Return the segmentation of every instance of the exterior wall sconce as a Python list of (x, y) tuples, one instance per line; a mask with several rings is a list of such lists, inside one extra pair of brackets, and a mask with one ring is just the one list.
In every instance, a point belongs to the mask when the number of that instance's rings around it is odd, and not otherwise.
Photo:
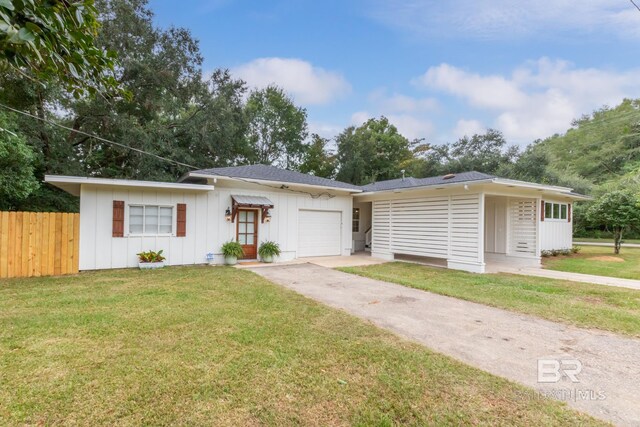
[(271, 215), (267, 209), (264, 215), (263, 214), (264, 222), (266, 223), (270, 223), (272, 218)]
[(225, 212), (225, 219), (227, 222), (231, 222), (232, 218), (232, 214), (230, 208), (228, 207)]

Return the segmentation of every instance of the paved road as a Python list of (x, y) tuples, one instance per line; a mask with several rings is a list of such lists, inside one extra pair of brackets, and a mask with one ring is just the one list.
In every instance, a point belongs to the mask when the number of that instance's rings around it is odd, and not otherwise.
[[(312, 264), (253, 268), (254, 272), (270, 280), (330, 306), (341, 309), (442, 353), (494, 374), (520, 383), (545, 393), (565, 394), (569, 406), (619, 425), (640, 426), (640, 340), (625, 338), (614, 334), (578, 328), (398, 285), (352, 275)], [(578, 359), (584, 366), (577, 376), (578, 384), (565, 379), (559, 383), (545, 384), (538, 382), (537, 369), (539, 359)], [(596, 399), (604, 393), (604, 400)]]

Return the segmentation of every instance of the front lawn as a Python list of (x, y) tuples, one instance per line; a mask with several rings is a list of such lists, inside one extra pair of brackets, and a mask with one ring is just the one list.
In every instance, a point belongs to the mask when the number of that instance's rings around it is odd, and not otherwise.
[(149, 271), (127, 270), (87, 273), (72, 277), (44, 278), (0, 281), (0, 425), (63, 425), (170, 425), (346, 425), (440, 424), (457, 425), (596, 425), (600, 422), (577, 413), (558, 402), (534, 398), (524, 388), (408, 342), (342, 312), (333, 310), (273, 284), (249, 272), (223, 267), (189, 267)]
[(640, 280), (640, 248), (631, 248), (622, 246), (620, 255), (613, 254), (613, 247), (589, 246), (580, 246), (580, 253), (569, 256), (563, 256), (543, 258), (543, 264), (545, 268), (555, 270), (588, 274), (614, 277)]
[(545, 278), (503, 274), (476, 274), (399, 262), (394, 262), (370, 266), (344, 268), (340, 270), (347, 272), (480, 303), (501, 308), (585, 327), (602, 329), (633, 336), (640, 336), (640, 291), (630, 289), (555, 280)]
[[(588, 238), (574, 237), (573, 239), (574, 243), (584, 242), (601, 243), (613, 244), (613, 242), (614, 242), (612, 237), (608, 238)], [(633, 244), (640, 244), (640, 239), (623, 239), (623, 245), (624, 247), (624, 243)]]

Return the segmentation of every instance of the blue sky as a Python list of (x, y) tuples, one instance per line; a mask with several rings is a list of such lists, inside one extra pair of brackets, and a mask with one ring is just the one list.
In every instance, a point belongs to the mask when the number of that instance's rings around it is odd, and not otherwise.
[(307, 109), (310, 130), (332, 138), (348, 125), (358, 125), (368, 118), (386, 115), (408, 138), (423, 138), (432, 143), (450, 142), (465, 134), (473, 134), (489, 127), (500, 129), (511, 143), (522, 145), (567, 129), (572, 120), (605, 104), (613, 106), (624, 98), (640, 98), (640, 12), (627, 0), (552, 1), (530, 0), (381, 0), (327, 1), (289, 0), (256, 2), (233, 0), (150, 0), (157, 24), (164, 27), (172, 25), (189, 28), (200, 43), (205, 60), (204, 71), (227, 67), (254, 88), (274, 83), (284, 88), (298, 104)]

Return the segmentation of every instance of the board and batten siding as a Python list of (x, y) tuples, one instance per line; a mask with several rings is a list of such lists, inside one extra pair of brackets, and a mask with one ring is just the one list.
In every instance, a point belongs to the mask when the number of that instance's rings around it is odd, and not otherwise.
[[(306, 194), (287, 191), (265, 191), (263, 186), (243, 184), (240, 188), (217, 185), (214, 191), (183, 191), (156, 189), (127, 189), (96, 187), (85, 185), (81, 187), (80, 212), (80, 246), (79, 269), (87, 270), (134, 267), (138, 266), (137, 253), (149, 250), (163, 250), (167, 265), (185, 265), (206, 263), (206, 253), (214, 253), (214, 263), (223, 263), (223, 258), (220, 250), (223, 243), (236, 238), (236, 223), (227, 222), (224, 217), (225, 210), (231, 206), (231, 195), (267, 196), (275, 205), (271, 212), (272, 219), (270, 223), (258, 222), (258, 243), (271, 239), (280, 245), (282, 252), (279, 262), (297, 258), (299, 210), (317, 210), (340, 211), (342, 216), (341, 241), (342, 255), (349, 255), (351, 251), (351, 232), (352, 200), (351, 196), (336, 195), (330, 198), (326, 196), (313, 198)], [(174, 207), (174, 224), (173, 235), (144, 236), (128, 234), (129, 204), (163, 205)], [(124, 237), (112, 237), (113, 200), (125, 201)], [(184, 237), (176, 237), (176, 210), (179, 203), (186, 204), (186, 232)]]
[[(546, 218), (542, 221), (539, 222), (540, 228), (540, 250), (546, 250), (567, 249), (573, 247), (573, 209), (571, 209), (571, 218), (562, 220), (550, 218)], [(545, 199), (544, 202), (557, 203), (568, 203), (565, 201), (559, 201), (551, 199)]]
[(373, 201), (372, 206), (373, 233), (372, 238), (372, 255), (392, 260), (394, 254), (410, 255), (435, 258), (447, 259), (449, 267), (478, 272), (484, 271), (482, 244), (483, 197), (481, 193), (463, 194)]

